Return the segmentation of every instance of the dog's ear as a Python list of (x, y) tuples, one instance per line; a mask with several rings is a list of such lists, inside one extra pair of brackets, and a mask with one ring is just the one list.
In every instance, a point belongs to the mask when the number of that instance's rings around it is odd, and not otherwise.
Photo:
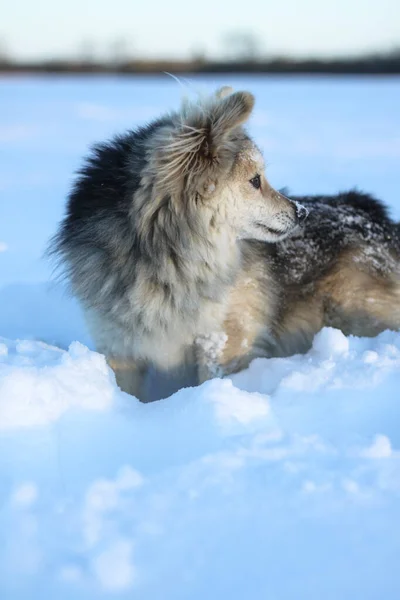
[(153, 138), (156, 149), (154, 168), (157, 179), (164, 189), (168, 187), (171, 193), (178, 193), (183, 186), (195, 187), (198, 191), (204, 189), (205, 181), (215, 180), (218, 172), (225, 171), (233, 161), (237, 145), (234, 140), (233, 132), (248, 119), (254, 106), (254, 97), (250, 92), (240, 91), (218, 98), (213, 96), (205, 101), (201, 101), (195, 104), (185, 103), (177, 121), (172, 126), (168, 125), (160, 130)]
[(216, 93), (216, 97), (219, 99), (225, 98), (227, 96), (233, 93), (233, 88), (229, 86), (224, 86), (220, 88), (219, 88)]
[(211, 112), (209, 124), (210, 128), (209, 132), (211, 145), (217, 154), (218, 148), (226, 136), (234, 129), (238, 127), (248, 120), (254, 106), (254, 97), (250, 92), (236, 92), (223, 97), (220, 101), (216, 103)]

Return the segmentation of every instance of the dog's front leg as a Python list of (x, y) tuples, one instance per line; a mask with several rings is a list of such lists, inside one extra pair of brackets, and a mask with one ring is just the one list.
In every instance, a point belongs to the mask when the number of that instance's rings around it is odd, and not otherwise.
[(110, 358), (107, 361), (109, 365), (115, 373), (116, 381), (121, 390), (137, 398), (142, 402), (146, 402), (144, 384), (144, 380), (147, 370), (147, 363), (126, 359)]
[(255, 337), (253, 324), (246, 329), (242, 324), (233, 319), (228, 319), (224, 325), (224, 331), (201, 336), (197, 337), (195, 345), (199, 384), (215, 377), (223, 377), (247, 368), (252, 359), (262, 356), (264, 357), (268, 356), (267, 350), (254, 346)]
[(210, 379), (217, 377), (221, 377), (225, 375), (223, 364), (223, 359), (224, 351), (228, 338), (225, 332), (224, 331), (198, 336), (195, 341), (195, 351), (198, 374), (198, 379), (200, 384)]

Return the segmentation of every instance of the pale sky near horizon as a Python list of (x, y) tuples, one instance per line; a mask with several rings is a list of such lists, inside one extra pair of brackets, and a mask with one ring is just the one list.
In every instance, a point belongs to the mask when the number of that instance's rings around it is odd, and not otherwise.
[(133, 56), (186, 58), (196, 53), (203, 53), (207, 56), (221, 56), (224, 52), (224, 34), (235, 31), (251, 32), (256, 35), (266, 55), (286, 54), (298, 56), (320, 55), (324, 56), (354, 54), (372, 51), (400, 48), (400, 0), (337, 0), (331, 3), (324, 0), (252, 0), (223, 2), (214, 0), (118, 0), (109, 1), (99, 0), (69, 0), (68, 5), (52, 0), (17, 0), (3, 5), (0, 27), (0, 43), (13, 58), (26, 59), (78, 56), (84, 47), (96, 57), (107, 56), (116, 39), (124, 40), (126, 54)]

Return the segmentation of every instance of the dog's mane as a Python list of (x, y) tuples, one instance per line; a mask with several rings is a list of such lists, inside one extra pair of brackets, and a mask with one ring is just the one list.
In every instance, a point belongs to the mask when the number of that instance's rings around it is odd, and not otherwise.
[[(212, 226), (198, 209), (201, 202), (203, 207), (217, 198), (212, 198), (219, 179), (228, 174), (248, 137), (242, 127), (253, 107), (254, 97), (245, 91), (222, 96), (214, 96), (191, 102), (185, 101), (180, 111), (168, 114), (147, 126), (117, 137), (108, 143), (95, 146), (78, 175), (68, 201), (66, 217), (51, 244), (50, 252), (57, 257), (63, 273), (72, 283), (73, 291), (86, 306), (107, 306), (106, 296), (124, 298), (130, 286), (136, 285), (139, 270), (161, 293), (161, 301), (174, 305), (174, 286), (186, 286), (187, 294), (177, 294), (185, 300), (187, 310), (198, 305), (198, 294), (209, 299), (220, 297), (221, 289), (233, 282), (239, 259), (236, 243), (231, 255), (219, 252), (213, 245)], [(191, 303), (190, 290), (195, 290), (196, 296)], [(185, 306), (175, 306), (176, 310), (185, 310)]]

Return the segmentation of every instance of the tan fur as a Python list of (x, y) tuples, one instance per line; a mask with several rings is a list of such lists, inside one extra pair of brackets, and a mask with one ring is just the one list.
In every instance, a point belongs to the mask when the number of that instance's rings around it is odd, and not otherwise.
[(325, 302), (325, 324), (341, 328), (345, 333), (363, 336), (373, 336), (386, 329), (398, 329), (400, 321), (400, 284), (394, 277), (388, 277), (378, 273), (369, 271), (360, 262), (361, 249), (355, 249), (343, 253), (328, 275), (322, 279), (318, 287), (318, 294)]
[(315, 334), (325, 325), (324, 307), (321, 298), (313, 293), (309, 294), (305, 299), (301, 298), (301, 291), (296, 294), (293, 290), (288, 299), (286, 310), (282, 313), (282, 318), (278, 323), (275, 331), (277, 343), (270, 356), (288, 356), (292, 354), (306, 352), (311, 346)]
[(400, 282), (395, 275), (385, 276), (372, 269), (370, 265), (366, 264), (363, 255), (363, 248), (352, 248), (343, 252), (325, 274), (308, 286), (294, 286), (289, 290), (284, 311), (277, 330), (279, 353), (284, 355), (307, 351), (311, 345), (314, 336), (324, 325), (340, 329), (347, 335), (354, 335), (366, 337), (374, 336), (386, 329), (398, 329), (400, 324)]
[(243, 274), (230, 294), (228, 315), (224, 323), (224, 329), (228, 339), (220, 360), (227, 371), (238, 370), (247, 365), (252, 358), (260, 355), (260, 349), (255, 352), (254, 348), (259, 338), (272, 335), (267, 325), (272, 321), (275, 310), (275, 300), (272, 295), (268, 298), (256, 279), (250, 274)]

